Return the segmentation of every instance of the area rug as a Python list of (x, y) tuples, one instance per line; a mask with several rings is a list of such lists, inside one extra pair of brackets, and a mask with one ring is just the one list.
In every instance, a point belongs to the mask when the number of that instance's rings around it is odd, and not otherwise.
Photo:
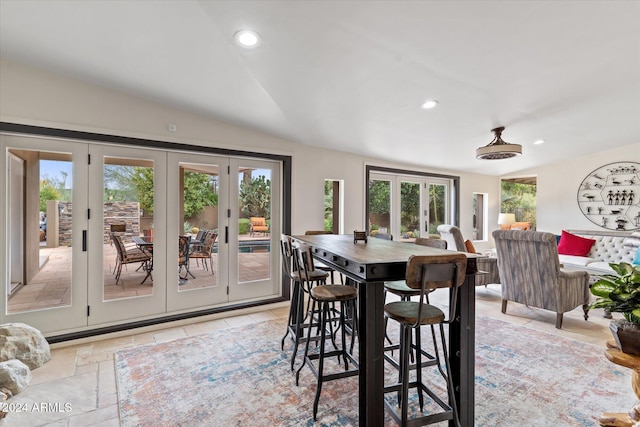
[[(285, 329), (285, 318), (120, 351), (115, 356), (121, 426), (358, 426), (357, 377), (324, 383), (316, 422), (312, 421), (312, 405), (316, 389), (315, 379), (308, 368), (303, 368), (298, 387), (289, 365), (291, 344), (288, 340), (284, 352), (280, 348), (280, 339)], [(606, 361), (601, 348), (479, 315), (477, 319), (476, 391), (475, 426), (597, 426), (597, 416), (604, 411), (628, 410), (636, 400), (630, 386), (630, 371)], [(396, 373), (389, 366), (387, 376), (392, 380)], [(396, 425), (387, 414), (385, 425)]]

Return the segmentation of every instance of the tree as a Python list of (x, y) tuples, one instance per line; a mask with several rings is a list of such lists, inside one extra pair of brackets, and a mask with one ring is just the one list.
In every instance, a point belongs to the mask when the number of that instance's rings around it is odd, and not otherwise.
[(184, 176), (184, 214), (187, 219), (203, 211), (206, 206), (217, 206), (218, 202), (218, 196), (213, 191), (211, 175), (203, 173), (185, 171)]
[(333, 181), (325, 180), (324, 183), (324, 231), (332, 231), (333, 229)]
[(374, 180), (369, 180), (369, 214), (385, 214), (390, 212), (390, 181)]
[(104, 202), (125, 201), (137, 201), (138, 199), (137, 195), (138, 193), (137, 189), (132, 180), (132, 178), (135, 172), (135, 168), (131, 166), (115, 165), (105, 165), (104, 170), (104, 183), (105, 187), (104, 194)]
[(401, 223), (406, 230), (400, 230), (403, 231), (411, 231), (421, 228), (419, 227), (420, 205), (420, 184), (408, 182), (401, 182)]
[(60, 192), (56, 189), (48, 179), (42, 179), (40, 182), (40, 191), (39, 196), (40, 200), (39, 204), (39, 208), (41, 212), (47, 212), (47, 200), (62, 200), (62, 196)]
[(154, 207), (154, 169), (149, 167), (134, 167), (130, 178), (136, 192), (136, 196), (137, 200), (140, 204), (140, 208), (144, 211), (146, 216), (152, 216)]
[(514, 213), (517, 222), (531, 222), (533, 230), (535, 229), (536, 219), (536, 198), (537, 186), (532, 184), (526, 184), (507, 181), (503, 180), (501, 183), (501, 190), (502, 194), (501, 201), (501, 212)]
[(248, 180), (243, 180), (240, 185), (240, 191), (239, 196), (241, 203), (241, 209), (247, 216), (270, 218), (270, 201), (271, 189), (270, 191), (271, 182), (263, 175), (259, 176)]

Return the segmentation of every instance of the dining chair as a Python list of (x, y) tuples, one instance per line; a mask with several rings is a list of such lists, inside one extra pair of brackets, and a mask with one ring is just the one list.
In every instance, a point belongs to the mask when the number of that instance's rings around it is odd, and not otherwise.
[[(204, 234), (204, 238), (203, 243), (198, 245), (193, 252), (189, 254), (189, 259), (196, 259), (196, 266), (200, 258), (202, 261), (204, 268), (208, 270), (210, 266), (211, 275), (214, 275), (213, 262), (213, 248), (218, 235), (215, 232), (209, 231)], [(209, 261), (209, 266), (207, 266), (207, 258)]]
[[(113, 232), (110, 232), (110, 236), (116, 248), (117, 253), (116, 272), (116, 285), (118, 285), (123, 265), (134, 263), (140, 263), (141, 267), (145, 268), (146, 264), (151, 261), (151, 256), (135, 246), (135, 248), (126, 248), (122, 241), (121, 236)], [(123, 282), (123, 288), (124, 286), (124, 280)]]
[[(189, 270), (189, 261), (191, 236), (179, 236), (178, 243), (179, 252), (178, 255), (178, 270), (179, 280), (180, 284), (184, 284), (187, 279), (190, 274), (194, 279), (195, 277)], [(185, 269), (185, 273), (184, 277), (179, 275), (183, 268)]]
[[(399, 383), (385, 386), (385, 393), (396, 393), (400, 415), (389, 399), (385, 399), (385, 407), (393, 419), (402, 427), (409, 425), (422, 425), (451, 420), (456, 426), (460, 426), (458, 411), (455, 401), (455, 394), (444, 329), (444, 325), (449, 324), (454, 320), (459, 286), (464, 282), (466, 270), (466, 255), (459, 253), (443, 255), (429, 255), (411, 256), (407, 264), (405, 281), (407, 286), (420, 291), (420, 301), (398, 301), (387, 303), (384, 308), (385, 316), (399, 323), (400, 329), (400, 354)], [(446, 382), (447, 397), (439, 396), (435, 387), (427, 385), (423, 380), (422, 372), (423, 368), (420, 327), (430, 325), (433, 344), (432, 364)], [(426, 302), (428, 293), (438, 288), (449, 288), (451, 293), (448, 316), (439, 308)], [(420, 415), (408, 419), (409, 390), (414, 388), (417, 390)], [(412, 335), (412, 330), (419, 331), (415, 335), (416, 357), (414, 380), (410, 380), (410, 358)], [(424, 403), (423, 393), (427, 393), (430, 398), (440, 407), (441, 411), (427, 414), (423, 413)], [(441, 358), (437, 340), (435, 326), (439, 326), (439, 335), (442, 352)], [(441, 368), (444, 362), (445, 369)]]

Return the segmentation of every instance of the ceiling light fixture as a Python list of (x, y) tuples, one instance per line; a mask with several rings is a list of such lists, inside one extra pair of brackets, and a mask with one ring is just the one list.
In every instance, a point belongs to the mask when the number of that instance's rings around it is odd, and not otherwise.
[(422, 109), (432, 109), (436, 107), (439, 103), (439, 101), (434, 99), (430, 100), (428, 100), (424, 102), (421, 106)]
[(501, 135), (502, 131), (506, 128), (502, 127), (492, 129), (496, 137), (487, 146), (481, 147), (476, 150), (476, 158), (481, 159), (495, 160), (498, 159), (506, 159), (517, 156), (522, 155), (522, 149), (521, 145), (508, 143), (502, 140)]
[(534, 145), (539, 145), (545, 143), (545, 140), (543, 139), (539, 139), (533, 142)]
[(234, 35), (234, 39), (238, 45), (247, 48), (252, 48), (258, 46), (261, 42), (261, 38), (260, 34), (252, 30), (239, 30)]

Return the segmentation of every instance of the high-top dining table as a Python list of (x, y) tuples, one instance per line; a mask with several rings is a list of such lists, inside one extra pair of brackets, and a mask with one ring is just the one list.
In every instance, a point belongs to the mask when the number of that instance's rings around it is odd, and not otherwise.
[[(444, 255), (452, 252), (436, 248), (369, 237), (367, 243), (361, 240), (354, 243), (354, 235), (305, 235), (291, 237), (311, 246), (314, 257), (358, 283), (359, 335), (359, 425), (369, 427), (384, 425), (384, 326), (384, 282), (404, 279), (407, 260), (412, 255)], [(457, 405), (462, 426), (474, 426), (475, 292), (476, 254), (464, 253), (467, 257), (467, 275), (464, 283), (459, 289), (456, 318), (449, 328), (449, 355)]]

